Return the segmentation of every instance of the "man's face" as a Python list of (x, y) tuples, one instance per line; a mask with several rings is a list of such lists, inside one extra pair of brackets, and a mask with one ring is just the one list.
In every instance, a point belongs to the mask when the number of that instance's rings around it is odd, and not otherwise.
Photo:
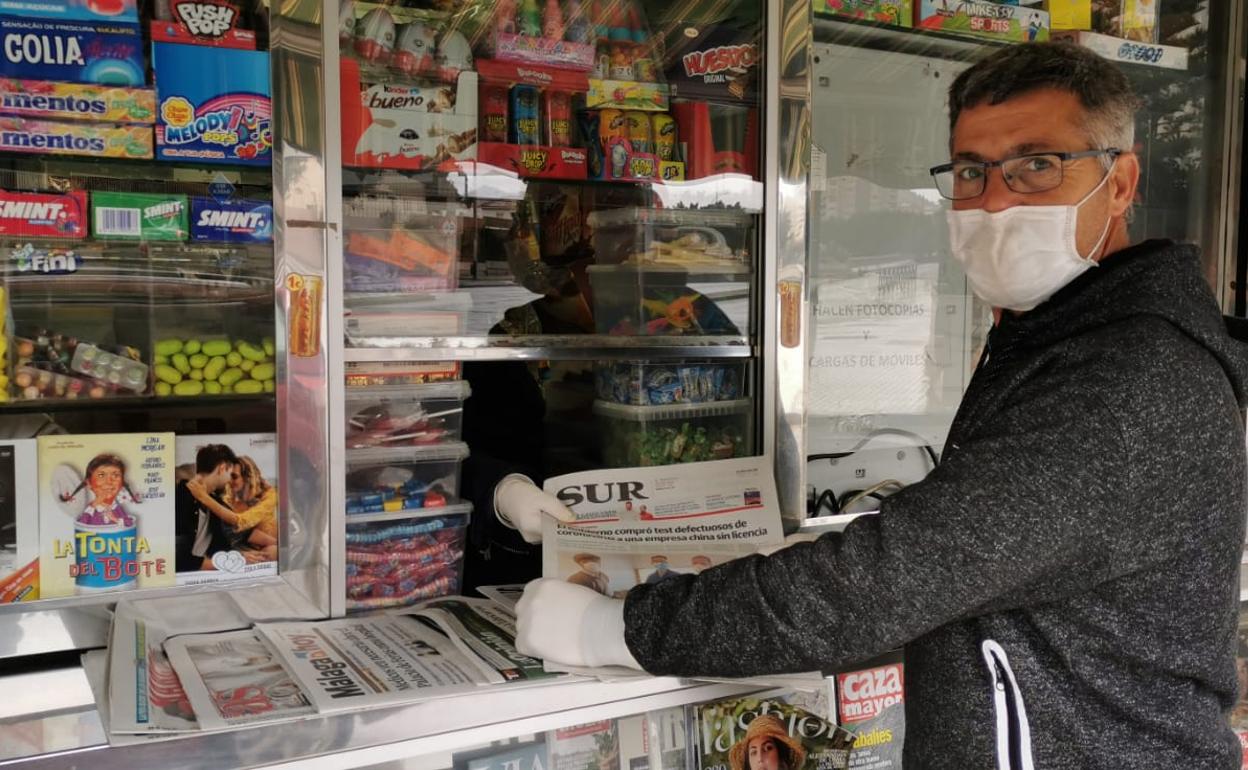
[(215, 492), (225, 488), (230, 479), (230, 473), (233, 466), (228, 462), (223, 462), (218, 465), (210, 476), (205, 481), (205, 485), (210, 491)]
[[(995, 105), (983, 104), (965, 109), (959, 116), (952, 135), (952, 156), (954, 160), (993, 161), (1025, 154), (1049, 152), (1075, 152), (1107, 148), (1093, 147), (1084, 127), (1085, 111), (1075, 94), (1053, 89), (1041, 89), (1022, 94)], [(995, 212), (1021, 205), (1076, 205), (1099, 184), (1106, 173), (1102, 158), (1092, 157), (1064, 163), (1062, 184), (1055, 189), (1039, 193), (1021, 194), (1008, 189), (999, 167), (988, 170), (984, 193), (977, 198), (952, 202), (956, 210), (979, 209)], [(1110, 218), (1122, 216), (1133, 199), (1138, 178), (1138, 161), (1133, 154), (1119, 157), (1112, 167), (1104, 187), (1083, 204), (1079, 211), (1076, 240), (1080, 255), (1089, 255), (1094, 250)]]
[(748, 750), (749, 766), (750, 770), (778, 770), (781, 764), (779, 751), (773, 739), (768, 737), (754, 739), (749, 745)]

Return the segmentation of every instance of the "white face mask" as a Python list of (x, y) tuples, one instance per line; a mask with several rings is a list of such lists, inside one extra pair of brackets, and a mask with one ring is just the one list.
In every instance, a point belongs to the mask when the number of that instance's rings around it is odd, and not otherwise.
[(1109, 176), (1108, 171), (1099, 184), (1075, 205), (1019, 205), (994, 213), (981, 209), (947, 211), (947, 217), (953, 256), (963, 267), (975, 294), (994, 307), (1026, 312), (1034, 308), (1097, 263), (1090, 258), (1098, 252), (1107, 237), (1112, 219), (1108, 221), (1089, 258), (1080, 255), (1076, 243), (1078, 209), (1104, 186)]

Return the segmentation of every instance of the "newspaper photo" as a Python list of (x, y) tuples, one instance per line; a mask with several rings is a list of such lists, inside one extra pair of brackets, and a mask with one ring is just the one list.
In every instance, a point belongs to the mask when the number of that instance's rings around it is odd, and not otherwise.
[(315, 713), (311, 700), (257, 631), (253, 629), (226, 633), (179, 636), (168, 640), (164, 647), (202, 729), (208, 731), (292, 719)]
[(465, 597), (455, 597), (427, 602), (407, 614), (434, 622), (478, 668), (487, 683), (497, 683), (554, 679), (556, 675), (545, 671), (542, 661), (520, 654), (514, 647), (516, 632), (514, 614), (490, 600)]
[(413, 618), (402, 615), (377, 616), (306, 623), (257, 624), (256, 628), (298, 680), (306, 685), (309, 696), (318, 713), (328, 713), (414, 702), (470, 692), (488, 683), (480, 667), (446, 635)]
[(655, 583), (681, 574), (694, 573), (784, 542), (779, 507), (770, 460), (754, 457), (682, 465), (584, 472), (549, 478), (543, 487), (571, 509), (577, 520), (569, 525), (544, 516), (543, 576), (585, 586), (607, 596), (622, 598), (634, 585)]

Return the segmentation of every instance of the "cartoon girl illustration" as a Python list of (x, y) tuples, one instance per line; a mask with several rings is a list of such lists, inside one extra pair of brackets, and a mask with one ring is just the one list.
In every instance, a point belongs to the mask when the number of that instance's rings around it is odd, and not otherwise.
[(83, 510), (76, 519), (76, 523), (94, 526), (121, 525), (128, 528), (135, 526), (134, 517), (124, 508), (127, 502), (138, 502), (138, 498), (130, 489), (126, 481), (126, 463), (121, 457), (110, 453), (103, 453), (94, 457), (87, 465), (85, 477), (71, 493), (59, 495), (62, 502), (70, 502), (85, 488), (92, 493)]

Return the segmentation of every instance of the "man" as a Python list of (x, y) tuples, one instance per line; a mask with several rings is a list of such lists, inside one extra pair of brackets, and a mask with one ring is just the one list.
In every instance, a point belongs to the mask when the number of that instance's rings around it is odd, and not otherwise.
[(651, 557), (651, 564), (654, 571), (644, 580), (645, 584), (650, 585), (656, 584), (670, 578), (675, 577), (678, 573), (671, 570), (666, 556), (660, 555), (655, 555)]
[(175, 490), (175, 563), (177, 572), (201, 570), (215, 552), (226, 549), (230, 537), (221, 521), (202, 505), (188, 488), (188, 484), (199, 484), (215, 499), (224, 505), (222, 493), (229, 481), (231, 472), (237, 461), (235, 454), (229, 446), (221, 444), (209, 444), (197, 449), (194, 477), (178, 481)]
[(562, 663), (633, 665), (655, 674), (733, 676), (839, 668), (905, 644), (907, 723), (905, 769), (931, 768), (1239, 768), (1239, 750), (1224, 713), (1236, 700), (1235, 642), (1238, 564), (1244, 535), (1245, 471), (1243, 412), (1248, 356), (1228, 336), (1194, 249), (1158, 240), (1130, 245), (1126, 223), (1140, 171), (1132, 149), (1134, 98), (1122, 73), (1088, 51), (1059, 43), (1002, 48), (958, 77), (950, 89), (952, 163), (932, 169), (942, 193), (955, 199), (949, 216), (953, 249), (976, 292), (996, 307), (997, 322), (949, 434), (942, 462), (926, 479), (882, 501), (880, 515), (857, 518), (844, 532), (630, 591), (623, 603), (543, 580), (530, 584), (519, 607), (518, 648)]
[(604, 596), (609, 595), (609, 578), (601, 570), (601, 558), (594, 554), (580, 553), (573, 556), (573, 560), (577, 563), (580, 570), (567, 578), (568, 583), (589, 589)]

